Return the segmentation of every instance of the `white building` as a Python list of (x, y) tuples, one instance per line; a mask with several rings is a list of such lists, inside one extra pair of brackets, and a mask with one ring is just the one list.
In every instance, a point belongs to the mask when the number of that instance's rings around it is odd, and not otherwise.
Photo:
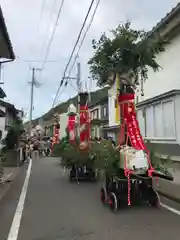
[[(101, 118), (101, 105), (95, 104), (90, 107), (91, 120), (100, 120)], [(91, 128), (91, 136), (92, 138), (97, 137), (99, 138), (101, 134), (100, 131), (100, 126), (95, 124), (96, 125), (92, 125)]]
[[(141, 130), (141, 132), (145, 139), (149, 140), (148, 146), (163, 155), (167, 155), (176, 156), (180, 155), (180, 114), (178, 109), (180, 105), (180, 79), (179, 75), (180, 63), (180, 54), (179, 56), (180, 48), (180, 3), (174, 9), (161, 20), (153, 30), (159, 32), (163, 37), (167, 38), (170, 42), (166, 47), (166, 51), (157, 56), (157, 60), (162, 68), (158, 72), (154, 72), (151, 68), (148, 72), (148, 78), (144, 84), (144, 97), (140, 96), (140, 93), (137, 93), (138, 104), (137, 105), (137, 114)], [(109, 131), (114, 133), (120, 123), (118, 116), (117, 118), (118, 113), (116, 101), (116, 91), (117, 87), (115, 83), (109, 91)]]
[(63, 113), (61, 114), (60, 115), (60, 135), (59, 133), (60, 139), (61, 139), (66, 136), (66, 130), (68, 121), (68, 117), (67, 113)]

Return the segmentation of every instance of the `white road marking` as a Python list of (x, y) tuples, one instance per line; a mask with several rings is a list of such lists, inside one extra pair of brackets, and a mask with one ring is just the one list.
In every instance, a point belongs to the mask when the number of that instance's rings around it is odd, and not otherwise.
[(30, 176), (31, 172), (32, 164), (32, 160), (30, 160), (26, 175), (26, 177), (24, 183), (19, 200), (14, 217), (12, 223), (7, 240), (17, 240), (19, 232), (20, 224), (23, 211), (24, 207), (25, 200), (28, 186)]
[(161, 203), (161, 206), (166, 209), (174, 213), (175, 214), (180, 216), (180, 211), (169, 206), (165, 204)]

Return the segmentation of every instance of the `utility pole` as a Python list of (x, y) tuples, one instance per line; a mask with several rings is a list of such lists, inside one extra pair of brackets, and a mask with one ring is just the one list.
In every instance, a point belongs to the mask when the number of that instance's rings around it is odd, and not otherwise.
[[(81, 93), (81, 66), (79, 61), (77, 64), (77, 79), (76, 83), (78, 91), (78, 100), (77, 107), (78, 117), (80, 114), (80, 107), (79, 100), (80, 102), (79, 95), (80, 91)], [(79, 135), (79, 132), (78, 133)]]
[[(77, 73), (75, 77), (69, 77), (71, 76), (67, 77), (64, 77), (64, 79), (72, 80), (76, 80), (76, 84), (78, 92), (78, 99), (77, 108), (78, 116), (80, 113), (80, 106), (79, 101), (80, 101), (79, 97), (79, 93), (82, 91), (81, 80), (81, 65), (79, 61), (77, 64)], [(78, 133), (79, 135), (79, 130)]]
[(81, 92), (81, 66), (79, 61), (77, 64), (77, 83), (76, 81), (78, 92)]
[(28, 83), (31, 85), (30, 101), (30, 109), (29, 116), (30, 128), (30, 132), (32, 128), (32, 115), (33, 111), (34, 95), (34, 87), (38, 88), (39, 87), (42, 85), (40, 83), (36, 81), (35, 76), (35, 72), (37, 71), (41, 71), (41, 69), (37, 68), (32, 68), (32, 78), (31, 82)]

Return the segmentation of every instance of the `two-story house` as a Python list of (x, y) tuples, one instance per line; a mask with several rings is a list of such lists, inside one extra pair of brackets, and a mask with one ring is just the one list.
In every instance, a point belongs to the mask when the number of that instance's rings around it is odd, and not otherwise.
[(101, 137), (105, 137), (106, 135), (106, 131), (105, 126), (108, 125), (108, 115), (109, 111), (108, 104), (108, 97), (105, 97), (95, 103), (89, 106), (90, 110), (91, 118), (91, 137), (93, 138), (97, 137), (97, 138)]
[[(8, 33), (5, 22), (3, 15), (3, 13), (1, 7), (0, 8), (0, 81), (1, 79), (1, 70), (2, 64), (9, 62), (14, 61), (15, 57), (12, 46)], [(1, 87), (0, 88), (0, 98), (2, 98), (6, 97), (6, 95)]]
[(23, 119), (21, 118), (23, 115), (22, 110), (18, 110), (14, 107), (15, 106), (7, 102), (0, 100), (0, 131), (2, 132), (6, 130), (7, 130), (8, 127), (13, 125), (18, 118)]
[[(179, 76), (180, 58), (179, 54), (180, 48), (180, 4), (179, 4), (169, 12), (152, 30), (152, 32), (156, 32), (169, 41), (169, 43), (165, 48), (166, 51), (158, 55), (157, 56), (157, 61), (161, 67), (158, 72), (154, 72), (151, 68), (148, 72), (148, 78), (142, 87), (144, 91), (144, 96), (141, 96), (139, 89), (137, 89), (137, 114), (142, 135), (148, 142), (148, 147), (162, 155), (171, 156), (175, 159), (179, 159), (180, 151), (180, 116), (179, 112), (180, 98), (180, 85)], [(117, 102), (116, 101), (116, 96), (118, 85), (118, 81), (116, 81), (111, 87), (109, 91), (109, 127), (110, 131), (118, 133), (119, 132), (120, 116)]]
[[(9, 62), (14, 61), (15, 57), (10, 39), (8, 33), (3, 15), (3, 13), (1, 7), (0, 8), (0, 82), (2, 85), (1, 78), (1, 74), (2, 64), (8, 63)], [(10, 124), (12, 117), (11, 117), (16, 111), (13, 105), (12, 105), (1, 100), (0, 101), (0, 128), (1, 134), (3, 130), (4, 131), (7, 125)], [(0, 99), (2, 99), (6, 97), (6, 95), (2, 88), (0, 86)]]

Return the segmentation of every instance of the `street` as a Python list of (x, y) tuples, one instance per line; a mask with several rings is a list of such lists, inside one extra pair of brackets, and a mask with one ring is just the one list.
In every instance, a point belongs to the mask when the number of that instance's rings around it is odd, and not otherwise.
[[(102, 205), (99, 199), (99, 188), (98, 184), (92, 183), (82, 183), (78, 185), (75, 183), (69, 183), (66, 175), (61, 167), (58, 159), (48, 158), (44, 158), (37, 161), (32, 161), (32, 168), (27, 188), (27, 192), (24, 205), (20, 198), (22, 205), (17, 212), (18, 200), (22, 190), (25, 176), (28, 166), (22, 168), (21, 173), (16, 179), (11, 188), (0, 204), (0, 240), (57, 240), (61, 239), (66, 240), (80, 239), (89, 240), (114, 240), (118, 239), (127, 240), (134, 238), (146, 240), (154, 239), (173, 240), (179, 239), (179, 226), (180, 216), (163, 208), (158, 210), (147, 207), (133, 208), (126, 210), (122, 210), (115, 214), (111, 213), (110, 210)], [(11, 229), (13, 235), (8, 235)], [(22, 210), (22, 217), (20, 223), (21, 212)]]

